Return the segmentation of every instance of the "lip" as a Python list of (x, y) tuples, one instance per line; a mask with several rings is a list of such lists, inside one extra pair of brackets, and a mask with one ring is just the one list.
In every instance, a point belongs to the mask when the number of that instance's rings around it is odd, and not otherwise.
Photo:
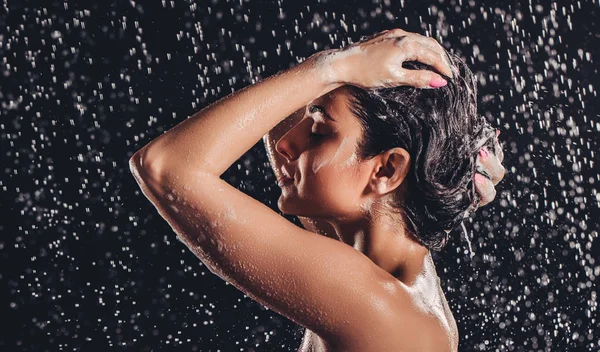
[(293, 180), (294, 181), (292, 178), (288, 178), (284, 176), (280, 178), (278, 178), (277, 182), (280, 187), (287, 186), (285, 185), (293, 184)]
[(284, 166), (282, 166), (279, 175), (277, 175), (278, 184), (279, 186), (283, 186), (294, 182), (294, 177), (292, 177), (293, 173), (292, 173)]

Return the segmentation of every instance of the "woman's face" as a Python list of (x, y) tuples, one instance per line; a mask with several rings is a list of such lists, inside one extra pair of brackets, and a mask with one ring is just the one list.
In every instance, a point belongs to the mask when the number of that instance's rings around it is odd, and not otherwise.
[(358, 119), (349, 109), (349, 91), (343, 86), (307, 104), (303, 118), (276, 142), (275, 150), (284, 158), (281, 168), (294, 180), (280, 185), (282, 193), (277, 204), (283, 213), (314, 218), (352, 218), (360, 215), (363, 190), (369, 181), (372, 167), (368, 161), (359, 161), (356, 152), (356, 146), (363, 133)]

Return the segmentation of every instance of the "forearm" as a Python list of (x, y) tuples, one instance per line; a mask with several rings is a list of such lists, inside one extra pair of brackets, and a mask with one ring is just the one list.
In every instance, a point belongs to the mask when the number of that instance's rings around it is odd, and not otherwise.
[(168, 182), (185, 182), (186, 178), (207, 174), (219, 176), (282, 120), (311, 101), (341, 85), (327, 69), (318, 56), (314, 55), (299, 65), (231, 94), (203, 109), (154, 140), (139, 151), (137, 166), (147, 168), (149, 174), (162, 179), (159, 183)]

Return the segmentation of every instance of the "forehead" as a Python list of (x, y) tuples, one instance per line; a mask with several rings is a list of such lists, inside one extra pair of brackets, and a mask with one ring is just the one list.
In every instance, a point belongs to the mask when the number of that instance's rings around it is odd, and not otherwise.
[(316, 101), (333, 103), (338, 102), (345, 102), (347, 99), (349, 92), (346, 86), (341, 86), (323, 95), (316, 99), (315, 98), (315, 103)]
[(343, 117), (347, 115), (352, 113), (349, 107), (350, 99), (350, 95), (349, 91), (346, 86), (342, 86), (337, 88), (329, 93), (325, 94), (314, 100), (309, 105), (313, 104), (320, 105), (326, 108), (331, 115), (335, 118), (337, 116)]

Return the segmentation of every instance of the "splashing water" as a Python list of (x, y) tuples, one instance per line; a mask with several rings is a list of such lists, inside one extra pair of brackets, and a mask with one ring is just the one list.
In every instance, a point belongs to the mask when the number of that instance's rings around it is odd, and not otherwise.
[[(600, 344), (598, 306), (600, 190), (597, 163), (600, 142), (597, 92), (598, 2), (593, 0), (497, 2), (461, 0), (409, 1), (275, 1), (272, 6), (258, 6), (257, 0), (209, 2), (190, 0), (74, 2), (69, 1), (31, 2), (2, 0), (0, 28), (0, 166), (0, 246), (3, 319), (11, 322), (0, 338), (1, 350), (180, 350), (297, 350), (303, 333), (297, 325), (262, 306), (213, 274), (185, 247), (136, 186), (126, 163), (133, 152), (170, 128), (216, 100), (300, 62), (319, 50), (347, 46), (364, 35), (396, 27), (430, 36), (464, 58), (478, 76), (479, 113), (502, 132), (507, 174), (497, 187), (497, 197), (462, 224), (466, 247), (457, 234), (442, 252), (433, 254), (443, 287), (460, 330), (460, 351), (598, 351)], [(256, 145), (221, 177), (275, 210), (278, 193), (262, 145)], [(250, 114), (240, 128), (256, 121)], [(298, 218), (286, 216), (298, 225)]]
[(468, 246), (469, 254), (472, 259), (475, 255), (475, 254), (472, 248), (472, 244), (466, 228), (464, 224), (465, 223), (461, 223), (461, 229), (462, 227), (464, 237), (467, 242)]

